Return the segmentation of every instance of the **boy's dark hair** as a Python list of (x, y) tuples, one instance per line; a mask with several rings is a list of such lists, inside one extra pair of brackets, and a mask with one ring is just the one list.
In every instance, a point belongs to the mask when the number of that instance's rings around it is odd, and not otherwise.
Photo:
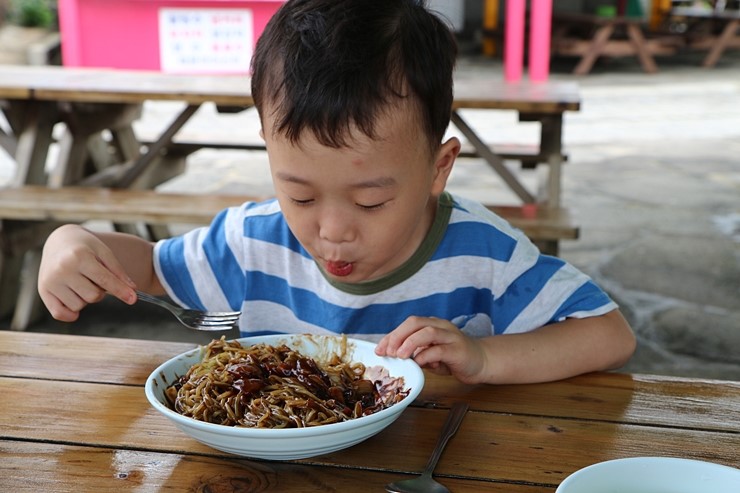
[(274, 131), (296, 143), (304, 130), (310, 130), (324, 146), (345, 147), (353, 125), (368, 137), (376, 138), (376, 119), (406, 97), (418, 109), (422, 128), (435, 148), (441, 141), (449, 124), (453, 94), (453, 71), (457, 54), (457, 45), (453, 34), (444, 22), (426, 9), (424, 0), (288, 0), (270, 20), (258, 42), (252, 62), (252, 96), (262, 119), (267, 105), (275, 118)]

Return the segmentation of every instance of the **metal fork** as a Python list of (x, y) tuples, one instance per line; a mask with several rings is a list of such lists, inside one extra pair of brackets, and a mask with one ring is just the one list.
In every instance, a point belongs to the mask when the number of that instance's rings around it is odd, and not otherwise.
[(170, 311), (182, 324), (191, 329), (205, 331), (222, 331), (229, 330), (235, 327), (242, 312), (219, 312), (203, 311), (188, 309), (184, 309), (143, 292), (137, 290), (136, 292), (139, 300), (157, 305)]

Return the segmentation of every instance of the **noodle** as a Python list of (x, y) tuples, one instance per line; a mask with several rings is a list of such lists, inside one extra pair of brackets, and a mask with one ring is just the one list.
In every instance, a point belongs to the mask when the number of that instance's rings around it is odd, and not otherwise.
[[(202, 421), (229, 426), (268, 428), (293, 428), (315, 426), (343, 421), (375, 413), (400, 401), (410, 392), (403, 389), (402, 378), (388, 380), (374, 367), (370, 373), (380, 376), (372, 381), (365, 377), (366, 367), (361, 363), (345, 363), (336, 353), (329, 361), (322, 365), (283, 344), (276, 347), (265, 344), (243, 347), (238, 341), (227, 341), (223, 336), (218, 340), (213, 340), (205, 347), (202, 361), (192, 366), (187, 373), (166, 389), (165, 394), (171, 408), (183, 415)], [(343, 346), (346, 350), (346, 340), (342, 340)]]

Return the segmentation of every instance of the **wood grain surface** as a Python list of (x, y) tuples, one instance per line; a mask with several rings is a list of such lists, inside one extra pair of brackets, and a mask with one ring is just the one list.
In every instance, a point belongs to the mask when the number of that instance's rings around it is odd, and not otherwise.
[(354, 491), (381, 491), (387, 482), (422, 471), (452, 402), (464, 399), (471, 408), (436, 467), (436, 477), (454, 491), (510, 491), (516, 493), (551, 492), (570, 473), (599, 461), (628, 457), (656, 455), (699, 459), (737, 467), (740, 438), (740, 383), (604, 373), (591, 374), (559, 382), (517, 386), (461, 385), (451, 378), (427, 374), (427, 382), (419, 398), (388, 429), (349, 449), (318, 457), (286, 462), (250, 460), (212, 449), (186, 436), (148, 404), (142, 387), (148, 375), (162, 362), (196, 346), (192, 344), (0, 331), (0, 391), (4, 404), (0, 413), (0, 490), (5, 491), (206, 491)]

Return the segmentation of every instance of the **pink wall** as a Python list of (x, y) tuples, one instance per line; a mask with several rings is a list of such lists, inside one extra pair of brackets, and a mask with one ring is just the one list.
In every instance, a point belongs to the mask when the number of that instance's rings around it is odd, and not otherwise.
[[(160, 70), (158, 13), (160, 8), (235, 8), (252, 10), (253, 20), (254, 44), (270, 18), (283, 2), (279, 0), (58, 0), (63, 65), (70, 66), (101, 67)], [(244, 67), (245, 74), (249, 67)]]

